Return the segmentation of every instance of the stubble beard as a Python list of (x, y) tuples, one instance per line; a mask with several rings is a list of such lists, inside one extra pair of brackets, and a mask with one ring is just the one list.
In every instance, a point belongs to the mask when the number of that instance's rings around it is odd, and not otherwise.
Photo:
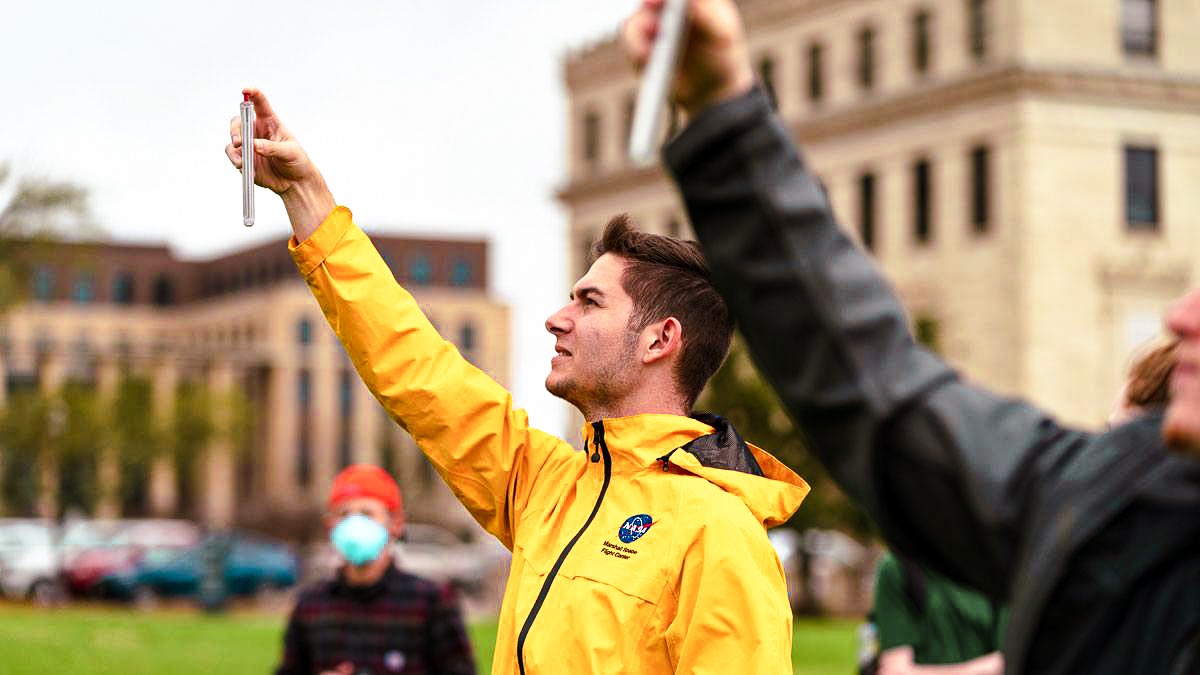
[(595, 411), (610, 410), (628, 388), (629, 371), (632, 366), (636, 347), (637, 333), (628, 331), (622, 341), (621, 351), (590, 376), (588, 382), (584, 383), (577, 377), (568, 377), (553, 381), (548, 377), (545, 383), (546, 390), (553, 395), (566, 401), (574, 407), (587, 419), (593, 419)]

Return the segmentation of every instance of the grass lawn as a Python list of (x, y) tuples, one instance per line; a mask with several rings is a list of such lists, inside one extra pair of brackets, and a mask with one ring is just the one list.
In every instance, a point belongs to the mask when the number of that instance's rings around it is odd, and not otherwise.
[[(121, 673), (169, 673), (173, 675), (225, 675), (270, 673), (279, 655), (284, 617), (262, 613), (232, 614), (210, 617), (184, 609), (167, 609), (146, 613), (105, 606), (87, 606), (45, 611), (20, 604), (0, 604), (0, 675), (41, 675), (45, 673), (70, 673), (78, 675)], [(793, 645), (793, 662), (799, 675), (833, 675), (853, 673), (854, 643), (854, 622), (807, 620), (797, 622)], [(494, 647), (496, 622), (480, 622), (469, 627), (482, 674), (488, 672)]]

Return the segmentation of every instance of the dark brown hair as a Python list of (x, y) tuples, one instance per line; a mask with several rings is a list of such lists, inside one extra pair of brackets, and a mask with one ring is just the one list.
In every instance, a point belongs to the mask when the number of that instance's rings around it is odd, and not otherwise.
[(1176, 349), (1179, 342), (1173, 341), (1153, 347), (1138, 357), (1130, 368), (1126, 396), (1128, 404), (1140, 408), (1157, 408), (1166, 406), (1170, 401), (1170, 379), (1176, 364)]
[(596, 256), (611, 253), (624, 259), (627, 264), (621, 279), (622, 288), (632, 298), (634, 308), (629, 327), (636, 332), (655, 322), (674, 316), (682, 326), (682, 345), (674, 377), (691, 407), (707, 382), (720, 367), (729, 351), (733, 328), (733, 322), (725, 302), (712, 284), (707, 264), (697, 243), (633, 230), (628, 214), (620, 214), (610, 220), (595, 247)]

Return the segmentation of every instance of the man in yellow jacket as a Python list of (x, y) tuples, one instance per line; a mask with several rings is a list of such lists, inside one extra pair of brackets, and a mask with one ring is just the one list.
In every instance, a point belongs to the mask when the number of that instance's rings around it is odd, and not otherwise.
[[(576, 406), (586, 419), (584, 452), (532, 426), (505, 389), (470, 364), (433, 327), (344, 208), (336, 205), (320, 174), (259, 91), (247, 89), (257, 108), (255, 181), (281, 195), (296, 235), (289, 244), (294, 260), (364, 381), (397, 422), (408, 430), (473, 517), (514, 552), (501, 613), (492, 673), (552, 674), (609, 673), (790, 673), (791, 618), (783, 572), (764, 530), (789, 518), (809, 490), (804, 481), (768, 454), (745, 442), (718, 416), (687, 416), (700, 390), (725, 357), (733, 328), (728, 312), (711, 282), (696, 244), (635, 231), (619, 216), (606, 229), (595, 264), (573, 287), (570, 302), (545, 322), (557, 343), (546, 387)], [(242, 129), (235, 118), (226, 155), (239, 167)]]

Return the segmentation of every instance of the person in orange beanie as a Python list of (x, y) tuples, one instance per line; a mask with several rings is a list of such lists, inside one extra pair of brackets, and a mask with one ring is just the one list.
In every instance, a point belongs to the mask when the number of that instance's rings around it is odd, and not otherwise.
[(475, 662), (454, 590), (399, 570), (395, 563), (391, 546), (403, 531), (405, 521), (400, 488), (387, 472), (376, 466), (359, 464), (347, 467), (333, 481), (324, 522), (332, 543), (344, 563), (333, 579), (323, 581), (302, 593), (290, 618), (285, 635), (283, 656), (277, 675), (308, 673), (362, 675), (401, 672), (433, 675), (475, 673)]

